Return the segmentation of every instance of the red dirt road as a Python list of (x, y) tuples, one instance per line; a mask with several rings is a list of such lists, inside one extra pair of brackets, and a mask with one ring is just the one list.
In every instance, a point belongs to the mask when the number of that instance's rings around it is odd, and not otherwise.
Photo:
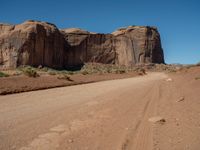
[[(100, 82), (82, 85), (44, 90), (3, 96), (0, 96), (0, 149), (5, 150), (19, 149), (20, 150), (113, 150), (199, 150), (200, 144), (200, 101), (198, 100), (200, 96), (200, 92), (197, 93), (199, 81), (195, 81), (187, 79), (188, 82), (183, 84), (183, 79), (172, 76), (172, 81), (165, 81), (170, 77), (163, 73), (151, 73), (146, 76)], [(148, 121), (148, 119), (155, 116), (161, 116), (167, 121), (163, 123), (153, 123)], [(191, 85), (194, 90), (189, 90)], [(184, 100), (179, 101), (182, 96)]]

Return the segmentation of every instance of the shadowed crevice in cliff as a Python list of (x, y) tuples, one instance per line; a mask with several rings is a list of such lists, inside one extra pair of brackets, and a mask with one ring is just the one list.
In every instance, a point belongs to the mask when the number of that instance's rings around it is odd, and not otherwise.
[[(83, 68), (84, 64), (79, 64), (81, 65), (77, 65), (69, 66), (65, 67), (65, 70), (70, 71), (79, 71)], [(62, 69), (61, 68), (61, 70), (62, 70)]]

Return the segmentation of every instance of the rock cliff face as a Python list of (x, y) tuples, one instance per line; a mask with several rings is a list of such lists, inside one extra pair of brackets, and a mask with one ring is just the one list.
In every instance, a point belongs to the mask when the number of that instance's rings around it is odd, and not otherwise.
[(58, 68), (62, 68), (64, 63), (62, 58), (64, 50), (64, 40), (63, 36), (58, 29), (54, 25), (46, 23), (40, 22), (30, 21), (15, 26), (11, 25), (7, 25), (1, 24), (0, 27), (0, 64), (5, 68), (14, 68), (21, 65), (28, 65), (35, 66), (42, 65), (50, 67)]
[(164, 63), (164, 58), (163, 51), (161, 45), (160, 35), (155, 27), (148, 27), (130, 26), (132, 27), (124, 28), (120, 29), (112, 33), (112, 34), (116, 40), (115, 45), (116, 52), (118, 57), (118, 59), (117, 63), (119, 64), (130, 65), (140, 63)]
[(65, 61), (67, 66), (74, 66), (82, 64), (85, 62), (95, 62), (109, 64), (115, 64), (116, 58), (116, 54), (115, 50), (113, 46), (113, 36), (110, 34), (103, 34), (89, 33), (89, 32), (78, 29), (65, 29), (67, 30), (62, 30), (62, 32), (69, 46), (66, 48), (65, 55)]
[(110, 34), (101, 34), (93, 33), (75, 28), (59, 30), (55, 25), (49, 23), (34, 21), (27, 21), (19, 25), (14, 25), (0, 24), (0, 68), (14, 68), (23, 65), (39, 66), (39, 65), (57, 68), (65, 68), (80, 65), (86, 62), (95, 62), (108, 64), (125, 65), (129, 66), (140, 63), (164, 63), (164, 58), (160, 40), (160, 36), (156, 28), (152, 27), (132, 26), (126, 28), (122, 28)]
[(69, 46), (65, 55), (67, 65), (77, 65), (77, 63), (86, 62), (95, 62), (113, 64), (124, 65), (128, 66), (140, 63), (164, 63), (164, 59), (163, 52), (161, 45), (160, 36), (156, 28), (152, 27), (145, 27), (131, 26), (127, 28), (122, 28), (116, 31), (111, 34), (100, 34), (92, 33), (78, 29), (73, 29), (75, 28), (70, 29), (62, 30), (66, 40), (70, 46)]

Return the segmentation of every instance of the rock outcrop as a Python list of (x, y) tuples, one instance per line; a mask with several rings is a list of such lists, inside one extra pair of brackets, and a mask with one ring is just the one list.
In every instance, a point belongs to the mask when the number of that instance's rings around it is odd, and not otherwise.
[(23, 65), (39, 66), (39, 65), (56, 68), (66, 68), (80, 65), (86, 62), (93, 62), (109, 64), (124, 65), (128, 66), (140, 63), (164, 63), (163, 51), (161, 46), (160, 35), (155, 27), (131, 26), (126, 28), (122, 28), (110, 34), (105, 34), (93, 33), (80, 29), (74, 28), (59, 30), (55, 25), (45, 22), (31, 21), (27, 21), (18, 25), (0, 24), (0, 68), (14, 68)]
[(156, 28), (154, 27), (131, 26), (127, 28), (122, 28), (116, 31), (111, 34), (102, 34), (92, 33), (78, 29), (70, 29), (62, 30), (66, 40), (70, 46), (67, 50), (67, 53), (65, 54), (67, 65), (77, 65), (77, 63), (90, 62), (95, 62), (113, 64), (124, 65), (128, 66), (140, 63), (164, 63), (164, 59), (163, 52), (161, 45), (160, 36)]
[(114, 35), (114, 36), (116, 40), (115, 45), (116, 52), (118, 57), (118, 64), (130, 65), (134, 64), (143, 63), (164, 63), (164, 58), (163, 51), (161, 45), (160, 35), (155, 27), (151, 27), (145, 26), (147, 27), (139, 26), (129, 26), (131, 27), (119, 29), (111, 34)]
[(66, 49), (65, 54), (65, 58), (66, 66), (76, 66), (84, 63), (85, 62), (93, 62), (109, 64), (115, 64), (116, 58), (116, 54), (115, 50), (113, 46), (113, 36), (110, 34), (100, 34), (92, 33), (80, 30), (80, 29), (75, 30), (69, 29), (65, 29), (67, 30), (62, 30), (62, 32), (69, 46)]
[(55, 25), (47, 23), (41, 22), (32, 21), (28, 21), (18, 25), (7, 25), (1, 24), (0, 27), (0, 64), (5, 68), (14, 68), (21, 65), (28, 65), (35, 66), (42, 65), (50, 67), (59, 68), (63, 68), (63, 60), (64, 44), (65, 42), (63, 36), (60, 32)]

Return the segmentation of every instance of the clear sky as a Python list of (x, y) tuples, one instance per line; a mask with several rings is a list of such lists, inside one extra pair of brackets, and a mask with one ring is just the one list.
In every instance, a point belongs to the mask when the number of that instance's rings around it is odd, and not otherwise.
[(132, 25), (144, 25), (157, 26), (161, 35), (162, 44), (164, 51), (166, 63), (181, 63), (185, 64), (196, 63), (200, 61), (200, 0), (0, 0), (0, 22), (7, 23), (16, 24), (24, 22), (26, 20), (37, 20), (50, 22), (56, 24), (58, 28), (79, 27), (90, 31), (104, 33), (109, 33), (120, 27)]

